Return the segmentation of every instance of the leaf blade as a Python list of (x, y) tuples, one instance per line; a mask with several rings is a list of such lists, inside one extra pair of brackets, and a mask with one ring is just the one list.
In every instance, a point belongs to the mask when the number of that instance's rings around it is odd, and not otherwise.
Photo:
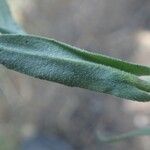
[[(0, 35), (0, 63), (9, 68), (34, 77), (42, 79), (56, 82), (70, 86), (79, 87), (92, 90), (101, 92), (113, 95), (123, 98), (135, 100), (140, 101), (150, 101), (150, 84), (145, 81), (140, 79), (136, 74), (141, 74), (139, 69), (145, 69), (145, 74), (149, 76), (150, 67), (142, 66), (130, 63), (124, 62), (120, 60), (119, 61), (108, 57), (103, 55), (91, 53), (81, 49), (74, 47), (68, 45), (51, 39), (47, 39), (39, 37), (32, 36), (14, 35)], [(128, 70), (128, 66), (132, 66), (129, 70), (129, 72), (126, 72), (126, 69), (124, 70), (117, 67), (116, 68), (116, 64), (121, 65), (126, 65)], [(131, 75), (131, 68), (138, 68), (136, 72), (133, 70)], [(114, 67), (112, 64), (112, 59), (115, 63)], [(101, 57), (103, 59), (101, 62)]]
[(24, 32), (17, 24), (12, 17), (11, 13), (10, 11), (6, 0), (0, 0), (0, 33), (4, 34), (9, 33), (15, 33), (13, 34), (17, 33), (24, 34)]
[(150, 136), (150, 128), (145, 128), (141, 129), (137, 129), (129, 132), (114, 136), (108, 136), (108, 137), (103, 135), (98, 131), (97, 135), (98, 133), (98, 139), (102, 142), (111, 142), (109, 143), (114, 142), (119, 142), (119, 141), (128, 139), (133, 137), (142, 136)]

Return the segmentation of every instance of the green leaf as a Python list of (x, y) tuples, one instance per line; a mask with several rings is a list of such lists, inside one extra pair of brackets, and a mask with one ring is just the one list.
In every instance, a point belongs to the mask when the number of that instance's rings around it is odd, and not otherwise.
[(0, 0), (0, 33), (6, 34), (7, 33), (16, 33), (20, 34), (18, 33), (22, 34), (24, 33), (22, 29), (18, 26), (14, 20), (11, 15), (11, 13), (7, 4), (6, 0)]
[(88, 52), (52, 39), (48, 39), (39, 37), (23, 35), (0, 35), (0, 63), (8, 68), (37, 78), (55, 82), (70, 86), (83, 88), (101, 92), (117, 96), (123, 98), (145, 102), (150, 100), (150, 84), (146, 81), (139, 78), (141, 76), (150, 76), (150, 67), (129, 63), (102, 55)]
[(118, 135), (114, 136), (110, 136), (108, 137), (103, 135), (102, 133), (98, 132), (98, 139), (102, 142), (119, 142), (119, 141), (134, 137), (141, 136), (149, 136), (150, 134), (150, 128), (145, 128), (143, 129), (139, 129), (125, 133)]

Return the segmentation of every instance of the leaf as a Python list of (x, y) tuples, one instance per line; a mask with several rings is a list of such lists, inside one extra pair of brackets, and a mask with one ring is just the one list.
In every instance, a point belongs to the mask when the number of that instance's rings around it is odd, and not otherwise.
[(7, 4), (6, 0), (0, 0), (0, 33), (6, 34), (7, 32), (7, 34), (10, 33), (18, 33), (22, 34), (24, 33), (22, 29), (18, 26), (14, 20), (11, 15), (11, 13)]
[(116, 142), (127, 139), (132, 137), (143, 136), (147, 136), (145, 135), (149, 136), (150, 134), (150, 128), (142, 128), (144, 129), (139, 129), (125, 133), (119, 135), (107, 137), (108, 136), (105, 136), (99, 132), (98, 133), (98, 139), (102, 142)]
[(146, 66), (142, 66), (135, 64), (129, 63), (102, 55), (88, 52), (52, 39), (48, 39), (39, 37), (23, 35), (0, 35), (0, 63), (8, 68), (37, 78), (55, 82), (70, 86), (83, 88), (101, 92), (117, 96), (123, 98), (145, 102), (150, 100), (150, 83), (139, 78), (139, 76), (150, 76), (150, 68)]

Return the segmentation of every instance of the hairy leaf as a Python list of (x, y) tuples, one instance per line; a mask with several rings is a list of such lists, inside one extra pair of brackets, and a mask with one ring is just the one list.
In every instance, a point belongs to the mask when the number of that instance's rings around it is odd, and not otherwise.
[(20, 33), (20, 34), (24, 33), (21, 28), (17, 25), (12, 17), (8, 6), (6, 0), (0, 0), (0, 33), (6, 34), (7, 33)]
[(39, 37), (22, 35), (0, 35), (0, 63), (9, 68), (34, 77), (46, 80), (52, 81), (70, 86), (83, 88), (101, 92), (114, 95), (123, 98), (140, 101), (150, 101), (150, 84), (146, 81), (139, 78), (141, 76), (150, 76), (150, 68), (145, 66), (141, 66), (136, 64), (129, 63), (102, 55), (88, 52), (75, 47), (70, 46), (61, 42), (56, 41), (52, 39), (47, 39)]

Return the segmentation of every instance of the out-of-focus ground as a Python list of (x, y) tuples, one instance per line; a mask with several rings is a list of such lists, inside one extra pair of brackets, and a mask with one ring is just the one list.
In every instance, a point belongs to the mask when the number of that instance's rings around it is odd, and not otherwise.
[[(1, 66), (0, 69), (0, 150), (45, 150), (52, 149), (52, 145), (57, 145), (57, 150), (59, 150), (58, 145), (62, 145), (60, 149), (91, 150), (127, 150), (149, 150), (150, 144), (150, 137), (139, 137), (126, 140), (114, 144), (100, 143), (96, 135), (97, 131), (111, 135), (122, 133), (138, 128), (150, 126), (150, 103), (141, 103), (124, 100), (115, 97), (78, 88), (72, 88), (50, 82), (40, 80), (12, 71), (8, 70)], [(150, 0), (71, 0), (9, 0), (13, 14), (18, 22), (24, 27), (27, 32), (38, 35), (54, 38), (72, 45), (92, 51), (105, 54), (126, 60), (147, 65), (150, 64)], [(63, 147), (62, 143), (68, 145), (68, 148)]]

